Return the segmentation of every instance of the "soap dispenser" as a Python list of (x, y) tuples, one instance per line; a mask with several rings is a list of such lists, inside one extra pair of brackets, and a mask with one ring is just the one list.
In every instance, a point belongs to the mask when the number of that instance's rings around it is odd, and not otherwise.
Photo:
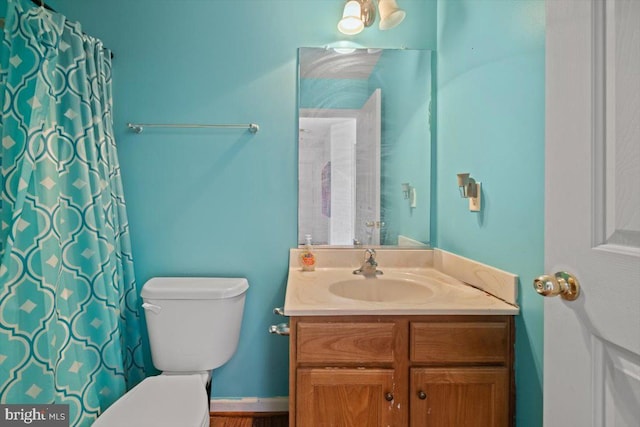
[(302, 271), (314, 271), (315, 269), (316, 261), (315, 256), (312, 251), (311, 238), (311, 234), (305, 234), (305, 241), (306, 241), (304, 249), (300, 256), (301, 263), (302, 267)]

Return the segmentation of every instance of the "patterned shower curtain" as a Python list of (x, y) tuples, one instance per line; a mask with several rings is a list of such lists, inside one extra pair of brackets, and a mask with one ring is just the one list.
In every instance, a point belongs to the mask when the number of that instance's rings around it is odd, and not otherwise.
[(144, 376), (138, 300), (134, 278), (126, 213), (112, 124), (111, 71), (110, 54), (98, 40), (83, 34), (80, 25), (24, 0), (9, 0), (0, 61), (0, 153), (2, 165), (0, 183), (0, 403), (38, 404), (45, 403), (69, 404), (71, 426), (89, 426), (101, 412)]

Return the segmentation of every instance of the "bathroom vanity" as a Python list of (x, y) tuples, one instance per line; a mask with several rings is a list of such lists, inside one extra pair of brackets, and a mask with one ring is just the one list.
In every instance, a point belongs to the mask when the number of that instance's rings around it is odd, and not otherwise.
[(508, 426), (512, 405), (511, 401), (513, 329), (511, 316), (350, 316), (302, 317), (291, 318), (291, 395), (293, 412), (289, 414), (298, 427), (323, 425), (386, 426), (460, 426), (471, 427)]
[[(513, 359), (515, 300), (517, 276), (439, 250), (378, 250), (378, 267), (384, 274), (358, 278), (353, 272), (361, 261), (363, 250), (316, 250), (319, 268), (314, 272), (300, 272), (293, 249), (284, 311), (290, 318), (290, 427), (324, 426), (428, 426), (505, 427), (512, 425), (514, 401)], [(386, 292), (393, 287), (398, 287), (399, 293)], [(485, 288), (494, 290), (499, 296), (489, 293)]]

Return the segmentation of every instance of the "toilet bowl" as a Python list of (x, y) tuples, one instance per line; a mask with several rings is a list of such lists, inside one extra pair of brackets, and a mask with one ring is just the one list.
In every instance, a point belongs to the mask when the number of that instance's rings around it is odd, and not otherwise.
[(144, 380), (118, 400), (101, 415), (93, 425), (93, 427), (145, 427), (167, 426), (209, 427), (209, 404), (205, 387), (199, 375), (157, 375)]
[(209, 427), (209, 399), (207, 388), (213, 370), (227, 362), (235, 352), (238, 343), (245, 298), (249, 283), (243, 278), (151, 278), (143, 287), (141, 294), (146, 315), (152, 359), (155, 367), (163, 372), (159, 375), (147, 378), (128, 392), (106, 410), (94, 423), (92, 427)]

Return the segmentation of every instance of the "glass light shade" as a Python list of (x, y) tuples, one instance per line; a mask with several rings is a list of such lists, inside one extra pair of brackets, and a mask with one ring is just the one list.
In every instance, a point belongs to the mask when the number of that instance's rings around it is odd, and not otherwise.
[(338, 28), (341, 33), (348, 35), (354, 35), (359, 33), (365, 28), (361, 18), (361, 4), (357, 1), (353, 0), (346, 2), (343, 13), (343, 17), (338, 24)]
[(406, 12), (398, 7), (396, 0), (380, 0), (378, 6), (380, 17), (379, 30), (387, 30), (395, 27), (401, 23), (404, 19), (406, 15)]
[(344, 40), (338, 40), (338, 41), (327, 44), (327, 48), (333, 49), (334, 52), (342, 54), (348, 54), (352, 53), (357, 49), (361, 49), (364, 47), (359, 44), (352, 41)]

